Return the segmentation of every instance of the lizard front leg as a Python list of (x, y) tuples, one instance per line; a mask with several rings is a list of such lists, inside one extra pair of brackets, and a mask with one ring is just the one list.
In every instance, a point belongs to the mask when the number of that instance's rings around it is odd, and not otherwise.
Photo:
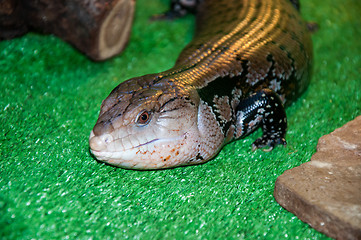
[(252, 144), (252, 151), (259, 148), (270, 147), (264, 151), (270, 151), (278, 144), (286, 145), (285, 135), (287, 128), (287, 123), (286, 114), (282, 102), (276, 93), (269, 89), (263, 89), (256, 92), (241, 101), (237, 107), (236, 112), (236, 127), (235, 138), (237, 139), (245, 136), (254, 131), (259, 126), (261, 126), (263, 130), (263, 135)]

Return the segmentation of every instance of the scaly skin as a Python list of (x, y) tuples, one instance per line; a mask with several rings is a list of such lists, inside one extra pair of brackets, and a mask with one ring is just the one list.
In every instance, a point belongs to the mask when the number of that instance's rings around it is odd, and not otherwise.
[(289, 104), (305, 90), (309, 82), (312, 57), (312, 44), (305, 23), (289, 0), (265, 0), (205, 1), (198, 6), (196, 32), (193, 40), (181, 53), (174, 67), (167, 71), (131, 79), (118, 85), (103, 102), (98, 120), (90, 136), (90, 145), (91, 151), (97, 159), (119, 167), (134, 169), (158, 169), (203, 163), (213, 158), (226, 143), (245, 136), (261, 125), (265, 134), (253, 144), (254, 149), (268, 146), (271, 150), (276, 144), (286, 144), (284, 138), (287, 126), (287, 122), (283, 106)]

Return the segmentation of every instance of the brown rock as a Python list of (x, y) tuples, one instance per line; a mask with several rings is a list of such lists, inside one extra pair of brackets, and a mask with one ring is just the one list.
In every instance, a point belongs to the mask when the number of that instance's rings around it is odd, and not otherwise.
[(274, 194), (275, 198), (280, 205), (317, 230), (333, 238), (340, 239), (361, 239), (361, 115), (357, 118), (331, 133), (320, 138), (317, 147), (317, 152), (312, 156), (311, 161), (305, 163), (298, 167), (286, 171), (276, 180)]

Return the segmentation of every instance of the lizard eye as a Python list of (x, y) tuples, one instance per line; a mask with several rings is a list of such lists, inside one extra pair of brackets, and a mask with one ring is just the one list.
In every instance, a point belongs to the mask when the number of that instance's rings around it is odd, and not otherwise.
[(143, 110), (143, 111), (139, 113), (136, 119), (136, 124), (140, 126), (142, 126), (146, 125), (150, 122), (151, 116), (150, 112), (149, 112), (145, 110)]

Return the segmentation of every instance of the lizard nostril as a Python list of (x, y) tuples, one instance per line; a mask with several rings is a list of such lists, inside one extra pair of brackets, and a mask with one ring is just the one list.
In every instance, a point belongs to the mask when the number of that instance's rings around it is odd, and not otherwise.
[(108, 148), (108, 144), (112, 142), (113, 141), (113, 137), (109, 134), (105, 134), (98, 136), (95, 135), (93, 131), (92, 131), (90, 136), (89, 143), (90, 147), (92, 151), (103, 151), (107, 149)]

